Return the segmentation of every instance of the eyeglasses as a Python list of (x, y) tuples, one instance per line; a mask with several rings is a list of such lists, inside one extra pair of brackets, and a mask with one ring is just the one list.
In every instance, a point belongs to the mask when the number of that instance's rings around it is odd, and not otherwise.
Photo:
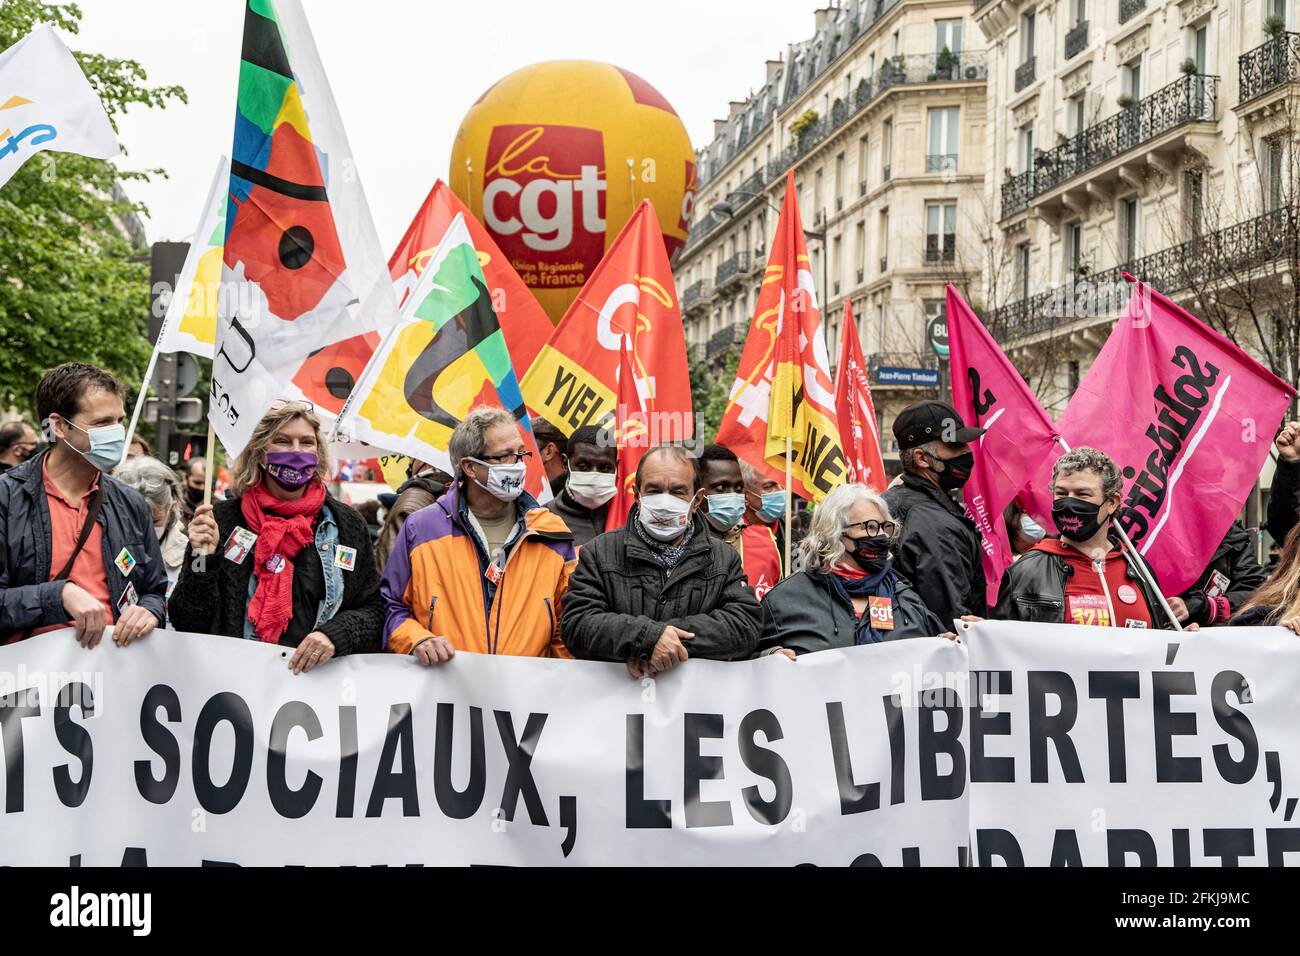
[(845, 526), (845, 531), (859, 527), (863, 528), (868, 536), (872, 536), (883, 534), (892, 538), (895, 533), (897, 526), (892, 522), (881, 522), (870, 519), (865, 521), (849, 524)]
[(274, 399), (269, 406), (268, 411), (278, 411), (290, 406), (301, 407), (307, 412), (314, 415), (315, 411), (314, 403), (306, 399), (281, 399)]
[(478, 460), (487, 463), (516, 464), (521, 462), (525, 462), (532, 457), (533, 453), (529, 451), (525, 451), (520, 453), (513, 452), (509, 452), (498, 455), (484, 455)]

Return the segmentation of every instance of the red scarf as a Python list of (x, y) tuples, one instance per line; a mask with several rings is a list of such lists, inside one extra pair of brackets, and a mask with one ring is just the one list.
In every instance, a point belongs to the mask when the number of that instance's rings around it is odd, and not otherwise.
[[(325, 487), (318, 478), (308, 485), (301, 499), (283, 500), (274, 496), (261, 483), (248, 487), (241, 500), (241, 510), (248, 528), (257, 535), (253, 556), (257, 584), (247, 612), (262, 642), (277, 644), (292, 617), (292, 586), (295, 567), (293, 560), (305, 545), (314, 541), (313, 522), (325, 499)], [(283, 566), (278, 573), (273, 568), (282, 562)]]
[(864, 579), (869, 576), (869, 572), (863, 570), (857, 567), (849, 565), (847, 562), (841, 561), (830, 568), (831, 572), (840, 577), (852, 581), (858, 581)]

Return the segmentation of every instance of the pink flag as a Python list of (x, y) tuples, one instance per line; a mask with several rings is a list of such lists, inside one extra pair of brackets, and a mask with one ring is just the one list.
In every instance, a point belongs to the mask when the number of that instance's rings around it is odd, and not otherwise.
[(1126, 533), (1152, 566), (1166, 595), (1181, 593), (1199, 577), (1252, 489), (1294, 389), (1244, 352), (1158, 292), (1126, 275), (1134, 285), (1125, 316), (1119, 321), (1059, 421), (1057, 428), (1071, 446), (1089, 445), (1109, 454), (1120, 466), (1126, 482), (1119, 520)]
[(1057, 431), (1030, 388), (954, 287), (948, 284), (946, 300), (953, 405), (967, 425), (986, 428), (985, 434), (971, 445), (975, 464), (963, 491), (967, 512), (981, 532), (988, 604), (995, 605), (1002, 574), (1014, 558), (1003, 517), (1006, 506), (1017, 496), (1023, 508), (1043, 526), (1050, 524), (1051, 499), (1045, 482), (1026, 481), (1041, 472), (1042, 461), (1058, 457)]

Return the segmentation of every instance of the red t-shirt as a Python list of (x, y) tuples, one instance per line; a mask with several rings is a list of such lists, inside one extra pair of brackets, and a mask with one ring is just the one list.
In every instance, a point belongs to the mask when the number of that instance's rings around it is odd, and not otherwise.
[[(99, 485), (99, 475), (81, 500), (72, 501), (66, 498), (43, 467), (43, 481), (49, 509), (51, 532), (51, 545), (50, 580), (61, 570), (75, 547), (87, 515), (91, 494)], [(102, 552), (103, 542), (103, 527), (96, 521), (83, 548), (77, 557), (67, 579), (75, 583), (104, 605), (108, 622), (113, 622), (114, 616)], [(67, 626), (70, 621), (35, 629), (33, 635)]]
[(739, 549), (744, 572), (757, 598), (761, 601), (767, 592), (780, 580), (781, 574), (780, 556), (773, 533), (767, 526), (760, 524), (751, 524), (745, 526), (741, 534)]
[(1070, 563), (1074, 573), (1066, 577), (1064, 622), (1083, 625), (1151, 628), (1153, 617), (1142, 591), (1128, 576), (1128, 564), (1119, 550), (1112, 550), (1106, 556), (1104, 564), (1105, 587), (1090, 558), (1056, 539), (1043, 539), (1034, 548), (1063, 557)]

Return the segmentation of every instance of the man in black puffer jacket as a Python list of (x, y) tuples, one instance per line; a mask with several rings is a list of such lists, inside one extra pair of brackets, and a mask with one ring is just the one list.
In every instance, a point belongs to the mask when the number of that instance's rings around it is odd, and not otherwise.
[(649, 449), (640, 462), (635, 479), (637, 499), (624, 528), (598, 536), (582, 548), (563, 603), (561, 622), (563, 641), (576, 658), (625, 662), (633, 676), (654, 676), (692, 657), (734, 661), (750, 657), (760, 634), (759, 604), (748, 584), (737, 551), (708, 533), (703, 517), (691, 508), (700, 498), (700, 476), (695, 460), (682, 446), (668, 445)]

